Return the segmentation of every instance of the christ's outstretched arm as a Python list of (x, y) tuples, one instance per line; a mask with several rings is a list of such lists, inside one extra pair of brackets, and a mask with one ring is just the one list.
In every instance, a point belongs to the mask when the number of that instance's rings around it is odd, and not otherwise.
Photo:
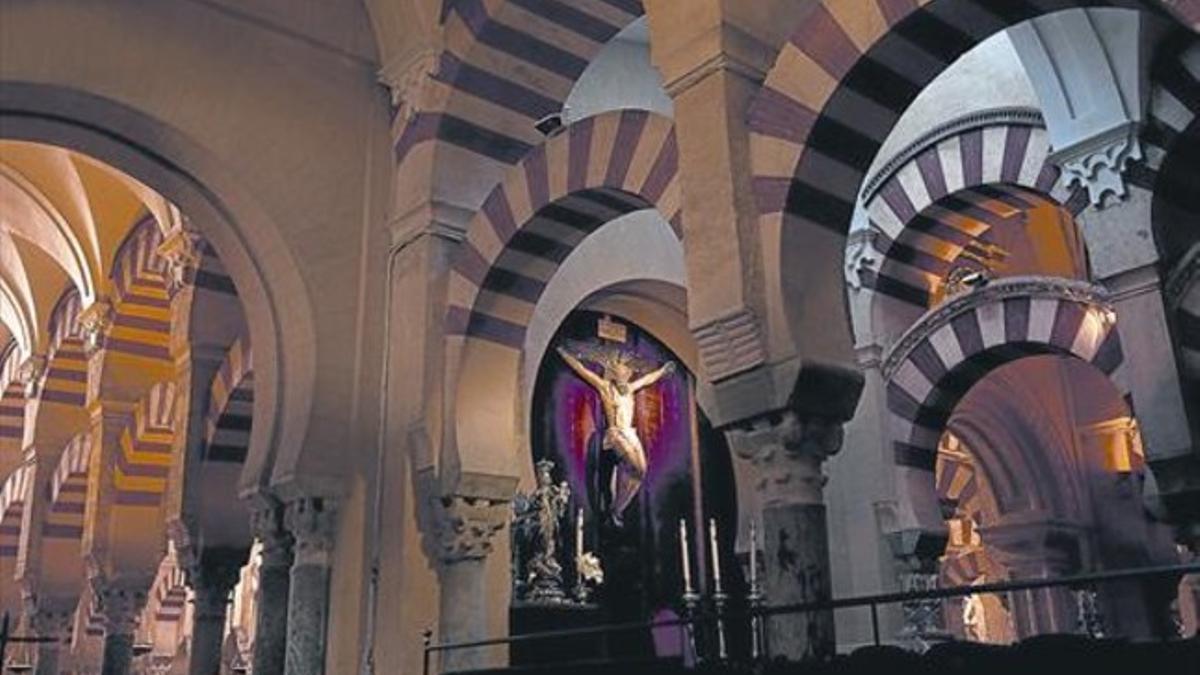
[(673, 373), (676, 367), (674, 361), (669, 361), (659, 368), (634, 381), (630, 386), (633, 391), (637, 391), (653, 384), (657, 382), (664, 377)]
[(598, 390), (603, 390), (604, 380), (589, 369), (576, 357), (568, 352), (563, 347), (556, 347), (558, 353), (572, 370), (590, 385)]

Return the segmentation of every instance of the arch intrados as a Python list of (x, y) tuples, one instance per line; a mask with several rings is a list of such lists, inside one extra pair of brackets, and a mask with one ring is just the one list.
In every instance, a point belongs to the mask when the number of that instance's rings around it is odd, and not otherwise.
[(257, 363), (260, 376), (254, 415), (265, 422), (254, 426), (249, 459), (242, 476), (241, 492), (250, 494), (266, 486), (277, 447), (284, 445), (301, 447), (305, 438), (315, 379), (314, 327), (307, 292), (275, 224), (216, 157), (182, 133), (153, 118), (127, 106), (71, 88), (25, 82), (6, 82), (0, 93), (0, 136), (63, 146), (103, 162), (122, 171), (171, 201), (187, 214), (217, 252), (237, 286), (255, 344), (262, 345)]

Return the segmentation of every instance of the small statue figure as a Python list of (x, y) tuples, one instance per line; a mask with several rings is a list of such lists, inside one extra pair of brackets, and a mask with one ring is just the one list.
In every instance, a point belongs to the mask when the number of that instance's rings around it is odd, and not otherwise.
[(523, 529), (532, 535), (534, 553), (529, 562), (527, 574), (529, 593), (528, 599), (532, 601), (562, 601), (565, 597), (562, 587), (562, 568), (557, 558), (559, 522), (565, 513), (570, 494), (566, 481), (555, 485), (551, 473), (554, 463), (548, 460), (537, 462), (537, 488), (522, 501), (526, 513), (517, 513), (518, 519), (525, 519), (529, 526)]
[(675, 362), (669, 362), (633, 381), (634, 372), (628, 356), (619, 352), (610, 353), (603, 363), (604, 377), (599, 376), (586, 367), (580, 359), (559, 346), (557, 352), (574, 372), (598, 392), (603, 406), (606, 422), (602, 448), (618, 452), (621, 462), (613, 478), (613, 502), (610, 517), (615, 526), (621, 527), (623, 512), (637, 495), (647, 470), (646, 454), (634, 424), (635, 395), (639, 390), (652, 385), (675, 370)]

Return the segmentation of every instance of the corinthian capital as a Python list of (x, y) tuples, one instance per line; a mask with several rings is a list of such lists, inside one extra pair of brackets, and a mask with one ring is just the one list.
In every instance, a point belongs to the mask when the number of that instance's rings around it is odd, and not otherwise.
[(429, 48), (385, 64), (379, 71), (378, 78), (390, 90), (392, 106), (397, 111), (396, 122), (401, 128), (417, 114), (430, 107), (433, 90), (432, 77), (437, 70), (441, 59), (441, 51)]
[(337, 503), (333, 498), (327, 497), (305, 496), (288, 501), (284, 515), (284, 523), (294, 539), (294, 556), (296, 565), (329, 565), (329, 557), (335, 541), (337, 518)]
[(502, 500), (453, 495), (440, 498), (435, 512), (437, 533), (438, 553), (442, 561), (447, 563), (484, 558), (492, 551), (494, 537), (503, 528), (508, 516), (508, 502)]
[(85, 352), (90, 356), (103, 346), (104, 340), (112, 325), (114, 316), (113, 306), (107, 300), (97, 299), (86, 309), (80, 314), (79, 319), (83, 334)]
[(20, 366), (18, 372), (18, 379), (24, 386), (24, 395), (28, 400), (38, 395), (41, 381), (47, 366), (47, 358), (43, 355), (35, 354), (28, 357)]
[(823, 486), (826, 480), (821, 468), (824, 461), (840, 450), (843, 438), (842, 421), (824, 417), (807, 417), (789, 411), (756, 418), (726, 433), (732, 448), (737, 455), (752, 462), (759, 472), (758, 488), (765, 503), (821, 503)]
[(293, 561), (293, 537), (285, 525), (285, 510), (282, 504), (264, 501), (251, 506), (251, 528), (261, 544), (261, 566), (265, 568), (276, 567), (290, 567)]
[(193, 284), (202, 259), (203, 239), (201, 235), (182, 224), (163, 239), (156, 252), (167, 261), (168, 271), (166, 278), (169, 296), (173, 297), (183, 288)]
[(1055, 152), (1052, 159), (1063, 168), (1068, 186), (1080, 185), (1088, 191), (1090, 203), (1097, 208), (1104, 208), (1106, 196), (1112, 195), (1117, 203), (1128, 197), (1124, 174), (1130, 163), (1143, 159), (1143, 155), (1138, 136), (1138, 127), (1134, 122), (1118, 127), (1073, 146)]

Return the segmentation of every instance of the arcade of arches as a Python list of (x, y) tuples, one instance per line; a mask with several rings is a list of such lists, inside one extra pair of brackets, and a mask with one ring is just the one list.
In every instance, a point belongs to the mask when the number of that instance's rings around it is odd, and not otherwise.
[[(718, 565), (735, 595), (757, 578), (769, 604), (1188, 563), (1200, 552), (1200, 0), (688, 0), (427, 0), (103, 2), (0, 0), (0, 610), (20, 637), (5, 653), (9, 670), (54, 673), (420, 673), (425, 629), (440, 643), (505, 635), (539, 622), (539, 603), (573, 603), (605, 620), (647, 620), (677, 612), (685, 582), (707, 594)], [(883, 638), (916, 645), (948, 637), (1001, 643), (1103, 623), (1105, 633), (1144, 639), (1197, 631), (1200, 578), (1179, 576), (1077, 589), (1056, 587), (880, 608)], [(796, 660), (850, 650), (873, 639), (868, 616), (840, 612), (775, 618), (766, 625), (773, 654)], [(444, 671), (508, 663), (499, 647), (445, 653)], [(533, 530), (523, 513), (539, 508), (569, 512), (548, 558), (545, 510)], [(667, 657), (680, 647), (648, 637), (641, 649)], [(604, 578), (584, 580), (585, 546)], [(679, 560), (681, 530), (695, 558), (689, 570)]]

